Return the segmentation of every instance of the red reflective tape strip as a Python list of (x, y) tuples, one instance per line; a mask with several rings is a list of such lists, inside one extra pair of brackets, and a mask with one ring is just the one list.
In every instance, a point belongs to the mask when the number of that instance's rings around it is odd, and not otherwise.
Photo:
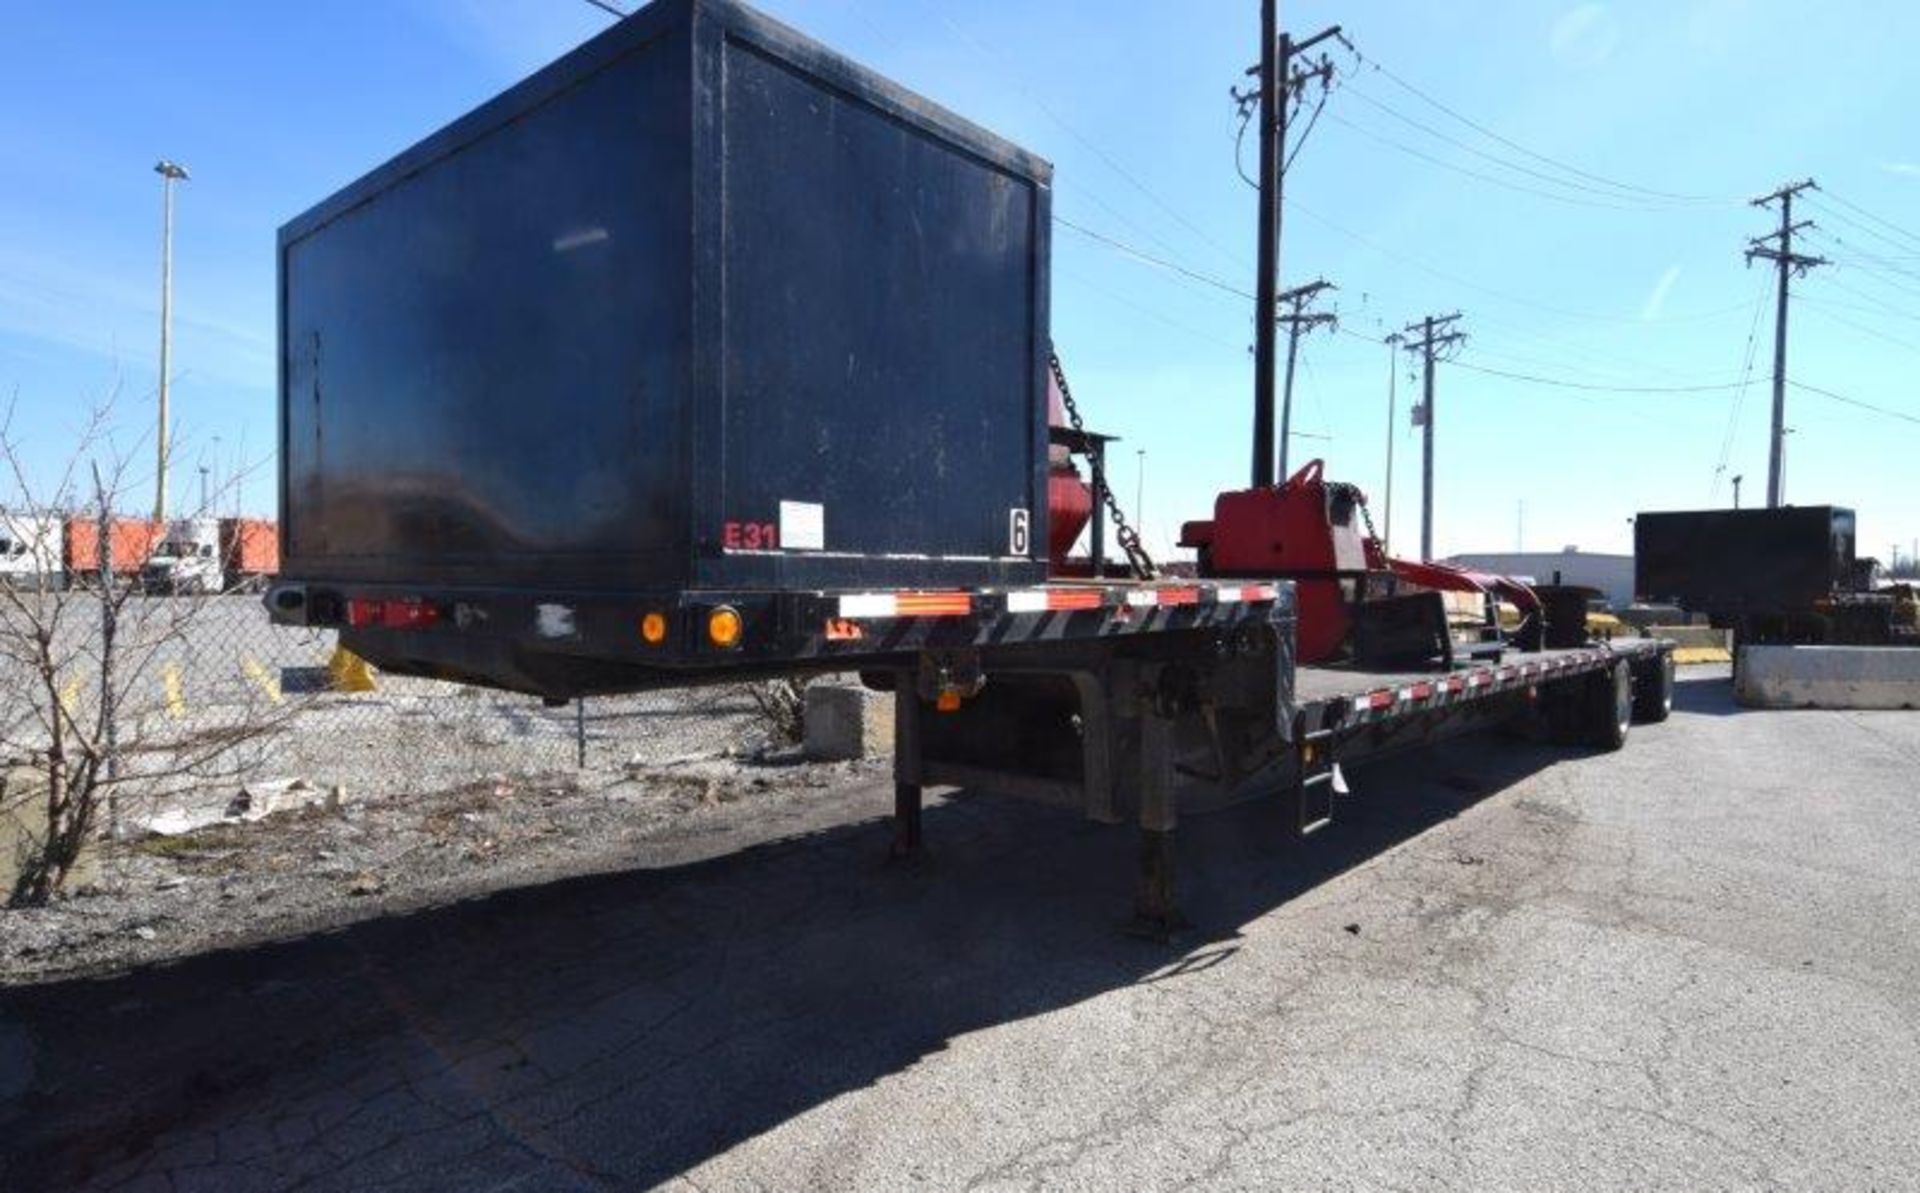
[(1467, 685), (1467, 681), (1460, 677), (1451, 677), (1446, 682), (1446, 687), (1449, 692), (1454, 693), (1458, 693), (1465, 690)]
[(1434, 692), (1433, 684), (1426, 682), (1414, 684), (1408, 691), (1411, 699), (1422, 700), (1431, 698)]
[(1051, 611), (1091, 610), (1101, 608), (1104, 603), (1104, 596), (1100, 591), (1056, 590), (1049, 590), (1046, 595), (1046, 608)]
[(1242, 600), (1252, 602), (1262, 602), (1276, 599), (1278, 590), (1271, 586), (1260, 585), (1242, 587)]
[(911, 592), (897, 594), (894, 599), (897, 616), (945, 616), (966, 615), (972, 611), (972, 595), (962, 592), (949, 593), (937, 592)]
[(1165, 606), (1197, 604), (1201, 596), (1198, 588), (1169, 588), (1155, 590), (1158, 604)]
[(1376, 710), (1383, 709), (1392, 705), (1395, 700), (1395, 692), (1388, 690), (1379, 690), (1370, 693), (1367, 699), (1368, 708)]

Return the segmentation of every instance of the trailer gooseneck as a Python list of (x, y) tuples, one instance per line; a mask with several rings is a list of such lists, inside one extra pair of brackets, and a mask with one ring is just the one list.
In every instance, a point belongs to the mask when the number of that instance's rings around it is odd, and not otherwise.
[[(930, 783), (983, 787), (1070, 806), (1100, 821), (1136, 820), (1144, 839), (1138, 922), (1156, 933), (1177, 925), (1172, 840), (1189, 789), (1292, 799), (1303, 832), (1327, 823), (1348, 761), (1464, 728), (1541, 715), (1557, 739), (1617, 748), (1631, 720), (1663, 718), (1672, 698), (1666, 644), (1588, 642), (1581, 599), (1387, 555), (1364, 523), (1365, 496), (1309, 467), (1283, 483), (1226, 495), (1182, 536), (1200, 552), (1198, 578), (1143, 577), (1065, 554), (1098, 502), (1069, 457), (1104, 450), (1105, 438), (1063, 426), (1049, 365), (1050, 165), (732, 0), (659, 0), (291, 222), (280, 234), (282, 574), (265, 598), (276, 621), (338, 628), (346, 645), (385, 669), (569, 699), (591, 693), (851, 670), (895, 698), (896, 852), (920, 850), (920, 791)], [(1519, 629), (1501, 629), (1500, 606), (1519, 610)]]

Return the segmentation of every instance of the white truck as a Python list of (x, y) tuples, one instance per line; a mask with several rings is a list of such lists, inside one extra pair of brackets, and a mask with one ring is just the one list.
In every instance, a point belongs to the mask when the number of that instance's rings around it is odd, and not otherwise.
[(220, 522), (214, 518), (188, 518), (170, 523), (165, 537), (140, 571), (140, 585), (145, 592), (156, 594), (204, 595), (219, 593), (225, 587), (220, 548)]
[(0, 583), (15, 589), (39, 590), (56, 589), (65, 585), (63, 558), (63, 522), (59, 517), (24, 513), (0, 513)]

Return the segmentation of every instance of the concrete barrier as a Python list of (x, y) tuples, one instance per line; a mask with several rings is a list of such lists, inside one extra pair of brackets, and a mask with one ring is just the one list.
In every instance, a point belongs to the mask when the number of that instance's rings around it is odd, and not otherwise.
[(807, 758), (821, 761), (848, 760), (891, 753), (893, 746), (893, 695), (873, 692), (857, 684), (814, 683), (804, 691), (804, 753)]
[(1735, 700), (1750, 708), (1920, 709), (1920, 648), (1843, 646), (1742, 646), (1735, 671)]

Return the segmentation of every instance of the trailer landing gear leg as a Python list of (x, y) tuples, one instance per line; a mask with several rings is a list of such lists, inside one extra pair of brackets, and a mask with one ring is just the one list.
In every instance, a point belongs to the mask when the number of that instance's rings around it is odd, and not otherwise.
[(1166, 943), (1188, 925), (1177, 906), (1175, 892), (1176, 855), (1174, 832), (1144, 829), (1141, 833), (1139, 883), (1129, 934), (1144, 939)]
[(1150, 713), (1141, 719), (1139, 749), (1139, 813), (1141, 837), (1139, 883), (1129, 934), (1165, 943), (1188, 924), (1175, 903), (1176, 869), (1175, 834), (1177, 816), (1172, 787), (1172, 720)]
[(891, 843), (888, 856), (895, 862), (916, 863), (925, 859), (922, 835), (924, 766), (920, 748), (922, 705), (916, 694), (914, 673), (900, 670), (895, 676), (894, 770), (895, 792)]
[(922, 840), (922, 788), (920, 784), (896, 781), (890, 858), (895, 861), (917, 861), (925, 858)]

